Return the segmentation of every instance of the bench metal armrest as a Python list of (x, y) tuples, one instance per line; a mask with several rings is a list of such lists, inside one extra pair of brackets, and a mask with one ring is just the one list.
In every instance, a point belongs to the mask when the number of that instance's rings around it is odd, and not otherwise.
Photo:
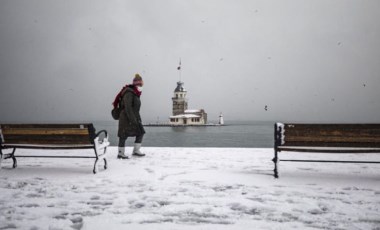
[(102, 130), (100, 131), (95, 134), (95, 138), (94, 138), (96, 141), (103, 132), (105, 136), (101, 142), (104, 143), (104, 142), (108, 142), (109, 138), (108, 132), (106, 130)]
[(107, 130), (102, 130), (98, 132), (97, 132), (95, 136), (96, 137), (98, 137), (101, 133), (105, 133), (105, 134), (108, 138), (108, 134)]

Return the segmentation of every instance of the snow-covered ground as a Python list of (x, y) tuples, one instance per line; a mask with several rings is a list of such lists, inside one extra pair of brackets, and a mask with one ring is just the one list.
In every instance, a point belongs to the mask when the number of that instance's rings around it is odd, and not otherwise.
[[(198, 229), (380, 229), (380, 165), (360, 164), (297, 163), (281, 162), (280, 179), (276, 180), (272, 177), (273, 164), (270, 160), (273, 156), (273, 149), (164, 148), (145, 148), (146, 157), (127, 160), (116, 160), (116, 148), (112, 147), (109, 151), (109, 169), (93, 176), (92, 171), (93, 159), (72, 159), (18, 158), (18, 169), (11, 169), (11, 160), (3, 161), (3, 168), (0, 172), (0, 229), (14, 228), (29, 229)], [(281, 157), (351, 160), (380, 160), (380, 154), (318, 154), (280, 153)], [(54, 153), (54, 151), (20, 150), (18, 153)], [(63, 152), (83, 154), (87, 151), (76, 150)]]

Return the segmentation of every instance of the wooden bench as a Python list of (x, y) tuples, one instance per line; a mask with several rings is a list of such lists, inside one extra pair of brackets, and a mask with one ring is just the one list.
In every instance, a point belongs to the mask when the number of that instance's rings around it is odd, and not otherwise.
[[(104, 159), (104, 169), (107, 169), (107, 162), (106, 158), (107, 148), (109, 146), (107, 130), (103, 130), (97, 133), (96, 132), (93, 124), (0, 124), (0, 170), (1, 168), (1, 161), (4, 159), (13, 159), (13, 168), (17, 168), (17, 162), (16, 157), (38, 157), (61, 158), (91, 158), (95, 159), (93, 173), (98, 172), (97, 164), (100, 159)], [(93, 149), (95, 153), (94, 156), (66, 155), (15, 155), (16, 149), (49, 149), (53, 150), (76, 149)], [(3, 149), (11, 149), (11, 153), (5, 154)], [(99, 137), (102, 133), (104, 137), (100, 142)]]
[[(273, 161), (275, 165), (274, 174), (275, 178), (279, 178), (278, 169), (278, 165), (280, 161), (278, 153), (286, 151), (291, 152), (329, 153), (380, 153), (380, 124), (291, 124), (275, 123), (274, 150), (274, 156)], [(374, 163), (379, 164), (380, 162), (372, 161), (345, 161), (323, 160), (305, 160), (281, 159), (281, 161), (304, 162), (317, 162), (340, 163)]]

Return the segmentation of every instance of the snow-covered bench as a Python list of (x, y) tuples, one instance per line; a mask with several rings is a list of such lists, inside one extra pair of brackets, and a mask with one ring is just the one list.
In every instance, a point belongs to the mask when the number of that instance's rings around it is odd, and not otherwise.
[[(0, 170), (1, 168), (1, 161), (4, 159), (13, 159), (13, 168), (17, 168), (17, 162), (16, 157), (34, 157), (69, 158), (91, 158), (95, 159), (93, 173), (97, 172), (97, 166), (98, 160), (104, 159), (104, 169), (107, 169), (107, 164), (106, 155), (109, 144), (107, 131), (103, 130), (97, 133), (96, 132), (93, 124), (0, 124)], [(71, 149), (93, 149), (95, 153), (93, 156), (67, 154), (61, 155), (15, 155), (16, 149), (54, 149), (58, 150)], [(11, 153), (5, 154), (3, 149), (12, 149)], [(104, 137), (100, 142), (99, 137), (102, 133)]]
[(286, 151), (293, 152), (329, 153), (380, 153), (380, 124), (291, 124), (275, 123), (275, 138), (274, 156), (273, 161), (275, 165), (274, 174), (275, 178), (279, 178), (278, 171), (278, 165), (280, 161), (307, 162), (318, 162), (341, 163), (374, 163), (379, 164), (380, 162), (372, 161), (343, 161), (321, 160), (310, 160), (280, 159), (277, 153)]

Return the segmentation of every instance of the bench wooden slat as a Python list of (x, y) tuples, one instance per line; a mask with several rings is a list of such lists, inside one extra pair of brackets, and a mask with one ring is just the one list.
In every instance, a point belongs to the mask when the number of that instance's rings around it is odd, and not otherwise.
[(89, 135), (89, 133), (88, 129), (69, 128), (61, 129), (45, 128), (47, 129), (39, 128), (34, 129), (28, 128), (29, 129), (15, 128), (5, 128), (1, 130), (3, 134), (5, 139), (6, 139), (8, 135), (28, 135), (26, 136), (35, 135), (70, 135), (68, 134), (77, 135)]
[(10, 128), (57, 128), (55, 129), (64, 128), (82, 128), (87, 129), (92, 126), (94, 125), (87, 123), (85, 124), (0, 124), (1, 128), (5, 129)]
[(344, 143), (380, 143), (380, 137), (365, 137), (359, 136), (355, 137), (337, 136), (312, 136), (308, 135), (300, 136), (286, 136), (285, 134), (285, 145), (290, 145), (292, 141), (293, 142), (304, 142), (305, 144), (309, 141), (311, 145), (312, 144), (316, 142), (326, 142), (337, 143), (335, 142)]
[(90, 144), (88, 141), (78, 141), (74, 143), (64, 140), (60, 141), (58, 140), (54, 141), (48, 140), (49, 141), (43, 140), (39, 140), (41, 141), (35, 140), (31, 141), (27, 140), (23, 140), (21, 141), (14, 141), (6, 143), (4, 143), (5, 147), (7, 145), (17, 144), (22, 145), (59, 145), (72, 145), (74, 146), (80, 144), (80, 145), (85, 144), (87, 145)]
[(288, 134), (288, 136), (293, 136), (295, 137), (308, 135), (306, 136), (317, 136), (315, 137), (324, 136), (332, 137), (336, 136), (355, 137), (359, 136), (362, 137), (380, 137), (380, 129), (378, 130), (355, 130), (357, 131), (349, 130), (343, 130), (345, 131), (339, 130), (315, 130), (310, 129), (306, 130), (286, 130), (285, 133), (285, 138)]
[(55, 143), (72, 144), (74, 145), (79, 143), (82, 144), (84, 143), (89, 144), (94, 144), (91, 142), (93, 142), (89, 137), (89, 136), (78, 135), (74, 136), (75, 135), (67, 136), (60, 136), (56, 135), (52, 136), (42, 135), (38, 135), (40, 136), (32, 136), (28, 137), (22, 136), (12, 136), (12, 138), (4, 138), (3, 144), (8, 144), (15, 143), (19, 144), (26, 143), (30, 144), (37, 143), (39, 144), (44, 143)]
[(69, 149), (93, 149), (94, 147), (93, 145), (83, 144), (74, 145), (58, 144), (35, 144), (8, 144), (10, 145), (5, 145), (2, 147), (8, 148), (27, 149)]
[(376, 129), (380, 129), (380, 124), (305, 124), (299, 123), (301, 124), (285, 124), (285, 129), (286, 129), (290, 130), (294, 128), (299, 129), (324, 129), (349, 130), (360, 130), (371, 129), (369, 130)]
[(12, 140), (40, 140), (38, 139), (47, 140), (67, 139), (80, 140), (90, 140), (90, 136), (88, 135), (66, 135), (68, 134), (64, 135), (22, 135), (10, 135), (4, 136), (5, 143), (6, 142)]
[(72, 145), (81, 144), (85, 143), (86, 144), (93, 144), (92, 141), (85, 136), (70, 136), (66, 137), (54, 136), (42, 136), (42, 138), (39, 136), (34, 136), (27, 139), (23, 138), (16, 138), (8, 139), (4, 140), (3, 144), (22, 144), (24, 143), (29, 144), (54, 143)]
[[(298, 152), (317, 153), (363, 153), (380, 153), (380, 148), (376, 149), (376, 148), (361, 148), (343, 149), (344, 148), (332, 149), (331, 148), (321, 149), (315, 148), (315, 149), (308, 147), (310, 148), (296, 148), (296, 146), (291, 147), (287, 148), (288, 147), (280, 146), (282, 147), (278, 147), (278, 151), (285, 151)], [(287, 161), (282, 159), (281, 161)]]
[(368, 142), (323, 142), (303, 142), (299, 141), (301, 142), (286, 142), (282, 145), (280, 146), (284, 146), (289, 147), (294, 146), (299, 147), (297, 146), (314, 147), (349, 147), (356, 148), (354, 147), (360, 148), (367, 147), (371, 147), (375, 148), (380, 147), (380, 143), (371, 143), (369, 146)]

